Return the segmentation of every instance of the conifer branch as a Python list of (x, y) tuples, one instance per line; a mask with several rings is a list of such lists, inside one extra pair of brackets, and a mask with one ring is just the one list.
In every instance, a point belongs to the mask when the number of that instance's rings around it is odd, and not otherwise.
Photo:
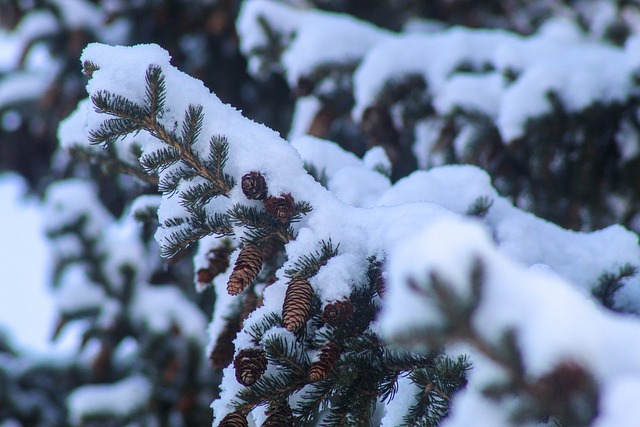
[(160, 67), (156, 65), (150, 65), (146, 72), (145, 79), (146, 85), (145, 102), (149, 109), (147, 116), (154, 117), (154, 118), (163, 114), (166, 92), (165, 78)]
[(334, 247), (330, 238), (328, 241), (321, 241), (321, 247), (314, 253), (309, 255), (305, 255), (296, 260), (291, 268), (285, 270), (285, 276), (292, 278), (298, 278), (296, 277), (308, 278), (314, 276), (319, 270), (323, 266), (327, 263), (329, 259), (337, 255), (339, 249), (339, 245)]

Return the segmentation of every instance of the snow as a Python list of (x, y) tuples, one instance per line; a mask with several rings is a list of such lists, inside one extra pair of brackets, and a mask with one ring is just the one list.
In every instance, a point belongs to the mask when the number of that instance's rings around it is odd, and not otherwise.
[(15, 104), (33, 101), (40, 98), (46, 90), (51, 82), (56, 73), (47, 72), (27, 72), (10, 74), (0, 81), (0, 108), (4, 109)]
[(0, 328), (7, 331), (16, 345), (23, 349), (35, 352), (47, 351), (51, 349), (50, 338), (55, 315), (54, 310), (53, 299), (47, 288), (51, 265), (51, 261), (43, 231), (43, 218), (42, 213), (35, 199), (25, 196), (26, 183), (16, 175), (4, 174), (0, 176), (0, 198), (2, 205), (0, 212), (0, 223), (6, 225), (0, 228), (0, 268), (3, 277), (0, 283)]
[[(267, 180), (270, 196), (290, 193), (296, 201), (308, 201), (314, 210), (293, 226), (298, 236), (285, 246), (288, 259), (276, 275), (278, 280), (264, 290), (264, 305), (252, 313), (235, 341), (236, 351), (253, 345), (245, 330), (270, 313), (280, 313), (288, 281), (283, 272), (298, 259), (317, 250), (322, 239), (339, 246), (339, 253), (309, 279), (322, 303), (345, 297), (366, 275), (368, 257), (388, 255), (390, 290), (383, 300), (381, 327), (386, 338), (413, 327), (442, 328), (444, 320), (435, 301), (427, 297), (429, 272), (437, 272), (461, 301), (471, 298), (469, 274), (478, 258), (486, 269), (481, 301), (472, 318), (474, 329), (490, 343), (500, 339), (506, 330), (517, 330), (527, 374), (545, 375), (557, 364), (568, 359), (585, 364), (603, 384), (614, 383), (624, 372), (639, 373), (640, 327), (637, 321), (603, 312), (589, 294), (601, 274), (615, 271), (624, 263), (640, 265), (638, 236), (617, 225), (592, 233), (570, 232), (518, 209), (496, 193), (487, 174), (474, 166), (449, 166), (415, 172), (392, 186), (386, 177), (371, 168), (385, 159), (377, 152), (362, 160), (326, 141), (304, 136), (289, 144), (272, 131), (241, 116), (237, 110), (223, 104), (202, 85), (170, 66), (168, 54), (156, 46), (113, 47), (91, 44), (83, 54), (83, 60), (91, 60), (99, 66), (88, 86), (90, 96), (105, 89), (143, 103), (145, 68), (150, 64), (160, 66), (167, 80), (167, 114), (162, 117), (163, 123), (180, 126), (185, 108), (193, 101), (203, 102), (205, 124), (194, 150), (203, 157), (211, 135), (224, 135), (229, 140), (229, 157), (226, 170), (237, 182), (249, 171), (259, 171)], [(429, 82), (441, 90), (461, 57), (470, 56), (478, 65), (491, 56), (495, 43), (507, 36), (500, 32), (486, 32), (470, 47), (463, 43), (476, 37), (470, 30), (454, 29), (431, 40), (447, 41), (445, 46), (466, 47), (447, 56), (447, 60), (429, 70)], [(153, 330), (164, 330), (173, 322), (193, 325), (194, 334), (202, 323), (189, 317), (190, 310), (169, 311), (170, 296), (158, 297), (164, 302), (152, 302), (163, 288), (141, 287), (136, 310)], [(208, 334), (212, 344), (220, 334), (235, 300), (225, 292), (229, 271), (213, 280), (218, 299)], [(218, 424), (239, 387), (231, 367), (225, 369), (221, 387), (221, 399), (213, 404)], [(214, 198), (206, 207), (209, 214), (220, 213), (236, 203), (259, 205), (259, 201), (248, 202), (238, 185), (225, 197)], [(179, 197), (164, 194), (160, 204), (159, 219), (188, 217)], [(640, 311), (637, 277), (620, 291), (618, 301), (634, 312)], [(480, 196), (494, 203), (483, 220), (464, 219), (465, 213)], [(89, 108), (77, 110), (72, 120), (88, 124), (88, 131), (108, 119)], [(328, 189), (316, 182), (303, 168), (305, 160), (327, 174)], [(466, 393), (462, 404), (481, 408), (480, 386)], [(576, 105), (606, 89), (602, 88), (584, 95), (566, 92)], [(62, 143), (76, 137), (74, 131), (60, 128)], [(167, 229), (159, 229), (156, 237), (162, 247), (165, 243)], [(247, 230), (236, 224), (236, 245)], [(159, 143), (142, 143), (143, 150), (155, 149)], [(409, 286), (408, 278), (412, 278), (422, 293)], [(417, 47), (427, 36), (413, 36)], [(178, 193), (191, 184), (183, 181), (178, 188)], [(613, 100), (624, 92), (609, 92)], [(450, 425), (465, 425), (454, 417)], [(238, 250), (231, 257), (232, 266), (238, 255)], [(152, 310), (164, 314), (156, 319)], [(606, 50), (618, 59), (619, 53)], [(495, 425), (508, 422), (502, 418)]]
[(61, 285), (56, 291), (55, 296), (57, 308), (61, 314), (70, 316), (88, 311), (94, 311), (99, 312), (102, 305), (107, 297), (105, 291), (97, 284), (91, 281), (83, 267), (77, 265), (66, 268), (60, 280)]
[(262, 67), (260, 60), (251, 54), (268, 45), (269, 41), (262, 27), (262, 21), (280, 36), (284, 49), (281, 60), (289, 83), (292, 87), (296, 85), (300, 77), (308, 75), (321, 65), (349, 64), (357, 63), (371, 46), (391, 35), (391, 33), (365, 22), (357, 20), (346, 15), (315, 10), (306, 10), (267, 0), (253, 0), (244, 3), (237, 21), (237, 30), (240, 36), (242, 52), (249, 58), (249, 71), (254, 74), (258, 74)]
[(97, 238), (102, 232), (106, 225), (112, 221), (111, 215), (98, 200), (96, 186), (91, 182), (77, 178), (58, 181), (47, 188), (44, 199), (44, 215), (46, 219), (46, 232), (51, 233), (57, 233), (69, 226), (82, 222), (83, 229), (88, 238)]
[(404, 416), (410, 408), (415, 402), (415, 398), (420, 392), (419, 387), (407, 376), (399, 376), (397, 383), (397, 390), (394, 397), (391, 401), (384, 404), (385, 414), (382, 420), (381, 427), (395, 427), (404, 425)]
[(153, 333), (160, 335), (164, 335), (174, 327), (178, 329), (183, 335), (203, 346), (205, 341), (206, 319), (195, 304), (186, 299), (181, 290), (174, 286), (152, 286), (141, 284), (136, 289), (134, 297), (130, 307), (132, 319), (136, 322), (140, 322)]
[[(640, 380), (640, 344), (640, 325), (636, 320), (606, 312), (587, 299), (573, 287), (559, 277), (537, 269), (526, 269), (510, 260), (499, 252), (484, 228), (476, 222), (450, 218), (434, 222), (391, 252), (388, 265), (390, 277), (388, 295), (381, 316), (383, 335), (390, 339), (412, 327), (433, 328), (434, 333), (447, 327), (439, 313), (440, 308), (431, 295), (429, 277), (435, 273), (444, 280), (460, 301), (468, 300), (471, 294), (471, 270), (477, 261), (482, 262), (484, 274), (479, 305), (472, 314), (472, 330), (488, 343), (497, 343), (505, 331), (516, 331), (525, 371), (534, 378), (543, 375), (562, 363), (569, 361), (586, 367), (600, 384), (609, 384), (616, 391), (621, 380), (627, 388), (629, 379)], [(466, 426), (464, 419), (471, 414), (486, 413), (486, 409), (468, 408), (469, 404), (484, 398), (472, 394), (477, 392), (471, 384), (465, 399), (454, 401), (453, 419), (446, 425)], [(603, 414), (602, 425), (618, 425)], [(412, 280), (421, 291), (416, 291), (408, 285)], [(482, 371), (482, 364), (474, 366), (474, 371)], [(456, 412), (457, 404), (463, 405), (464, 409)], [(419, 306), (423, 309), (416, 311), (410, 309)]]
[(101, 416), (123, 418), (133, 415), (150, 402), (152, 386), (147, 379), (141, 376), (132, 376), (111, 384), (89, 385), (81, 386), (73, 390), (67, 399), (69, 411), (69, 422), (73, 425), (83, 425), (88, 417)]

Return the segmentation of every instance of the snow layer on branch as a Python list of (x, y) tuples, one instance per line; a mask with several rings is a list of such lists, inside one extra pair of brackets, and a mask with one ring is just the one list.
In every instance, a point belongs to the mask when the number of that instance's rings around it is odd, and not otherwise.
[(201, 312), (195, 304), (188, 300), (180, 290), (174, 286), (151, 286), (142, 284), (137, 287), (135, 293), (131, 308), (131, 314), (134, 320), (143, 324), (152, 332), (162, 336), (175, 327), (185, 336), (202, 345), (205, 340), (206, 320)]
[(497, 123), (504, 140), (510, 141), (522, 136), (527, 120), (552, 112), (552, 105), (548, 97), (551, 92), (558, 97), (564, 109), (569, 112), (580, 111), (596, 103), (608, 104), (624, 102), (631, 94), (633, 69), (623, 50), (612, 47), (586, 44), (573, 49), (565, 50), (562, 55), (537, 63), (526, 69), (523, 73), (504, 94)]
[(139, 376), (133, 376), (108, 385), (87, 385), (76, 388), (69, 396), (67, 400), (69, 411), (69, 422), (74, 425), (84, 425), (85, 420), (92, 417), (100, 416), (122, 418), (133, 415), (150, 402), (152, 386), (146, 378)]
[(55, 299), (58, 310), (64, 315), (72, 315), (88, 311), (94, 311), (99, 312), (107, 297), (106, 293), (99, 285), (91, 281), (86, 271), (83, 267), (77, 265), (66, 268), (60, 280), (61, 285), (55, 294)]
[(96, 238), (102, 231), (106, 225), (112, 221), (111, 215), (98, 200), (97, 195), (98, 190), (92, 183), (79, 179), (70, 179), (59, 181), (49, 186), (45, 195), (45, 215), (44, 213), (46, 232), (54, 233), (66, 227), (72, 226), (80, 222), (89, 238)]
[(4, 109), (15, 104), (30, 102), (40, 98), (49, 86), (56, 74), (50, 70), (39, 72), (20, 72), (11, 74), (0, 81), (0, 109)]
[[(462, 28), (458, 27), (427, 34), (406, 34), (384, 39), (370, 48), (354, 73), (354, 95), (356, 103), (352, 115), (359, 121), (366, 108), (375, 104), (387, 85), (408, 75), (417, 74), (424, 78), (435, 109), (442, 115), (451, 114), (456, 108), (481, 113), (495, 119), (503, 140), (509, 142), (522, 136), (529, 120), (553, 112), (553, 105), (548, 96), (554, 94), (566, 112), (579, 112), (595, 104), (623, 103), (632, 95), (634, 70), (639, 64), (636, 53), (640, 44), (631, 37), (624, 49), (587, 40), (574, 23), (559, 19), (548, 22), (535, 36), (523, 37), (506, 31)], [(510, 85), (506, 77), (509, 75), (515, 80)]]
[(358, 120), (368, 106), (375, 104), (376, 98), (387, 82), (396, 80), (410, 74), (418, 74), (424, 77), (430, 91), (437, 95), (451, 74), (460, 66), (471, 67), (475, 69), (481, 69), (490, 64), (496, 47), (505, 41), (516, 36), (502, 30), (473, 30), (460, 27), (456, 27), (441, 32), (426, 34), (410, 34), (394, 37), (376, 44), (365, 56), (354, 75), (354, 95), (356, 103), (353, 114)]
[[(331, 240), (334, 246), (339, 245), (338, 256), (324, 265), (312, 283), (317, 288), (322, 277), (324, 289), (316, 289), (322, 299), (338, 299), (359, 283), (346, 278), (366, 277), (368, 257), (394, 253), (396, 261), (391, 261), (392, 292), (387, 302), (383, 324), (387, 334), (407, 326), (404, 322), (431, 322), (436, 325), (442, 320), (433, 307), (404, 288), (406, 275), (415, 273), (417, 279), (424, 278), (425, 268), (437, 267), (460, 294), (468, 294), (467, 274), (472, 255), (479, 254), (486, 261), (490, 279), (486, 288), (488, 309), (479, 311), (487, 336), (495, 337), (508, 324), (516, 324), (522, 334), (528, 370), (539, 373), (564, 356), (581, 357), (594, 365), (601, 364), (602, 373), (621, 373), (638, 362), (626, 360), (631, 348), (620, 352), (619, 364), (604, 360), (607, 351), (620, 345), (621, 340), (605, 332), (613, 328), (623, 336), (635, 335), (636, 321), (624, 322), (599, 312), (586, 296), (601, 274), (613, 271), (623, 263), (640, 264), (637, 236), (617, 226), (591, 234), (568, 232), (519, 210), (497, 195), (485, 173), (472, 166), (446, 167), (415, 173), (386, 189), (366, 190), (370, 184), (361, 178), (343, 178), (351, 185), (373, 194), (382, 190), (376, 200), (348, 202), (365, 204), (368, 208), (355, 207), (332, 192), (319, 184), (305, 172), (303, 159), (312, 159), (335, 178), (344, 170), (372, 171), (365, 162), (315, 139), (298, 140), (292, 147), (274, 132), (241, 116), (239, 112), (224, 104), (200, 83), (170, 66), (168, 55), (156, 46), (110, 47), (93, 44), (84, 51), (83, 60), (90, 60), (99, 66), (88, 86), (90, 95), (106, 90), (143, 103), (146, 70), (150, 64), (161, 67), (166, 79), (166, 113), (162, 119), (167, 129), (180, 124), (190, 102), (202, 103), (205, 120), (203, 130), (195, 148), (197, 152), (206, 153), (211, 135), (223, 135), (229, 140), (229, 159), (225, 169), (238, 183), (244, 174), (255, 170), (265, 177), (271, 195), (290, 193), (295, 200), (308, 202), (314, 209), (295, 225), (297, 237), (286, 245), (287, 261), (276, 274), (277, 281), (264, 290), (264, 305), (255, 311), (244, 324), (245, 330), (269, 313), (280, 314), (288, 280), (283, 272), (298, 260), (318, 250), (321, 241)], [(223, 330), (234, 299), (225, 292), (228, 271), (213, 280), (217, 295), (215, 317), (209, 329), (211, 339), (215, 340)], [(221, 386), (221, 401), (214, 403), (216, 425), (229, 409), (228, 404), (239, 387), (231, 368), (227, 368)], [(235, 203), (252, 206), (257, 202), (248, 200), (237, 184), (225, 198), (219, 197), (206, 206), (208, 214), (220, 213)], [(459, 219), (480, 196), (494, 201), (484, 220), (483, 228)], [(161, 202), (160, 217), (185, 216), (179, 198), (165, 195)], [(84, 112), (89, 129), (93, 129), (108, 118), (89, 109)], [(236, 349), (252, 345), (247, 333), (241, 331), (235, 341)], [(529, 271), (520, 264), (548, 264), (557, 274), (541, 273), (545, 268), (537, 267)], [(576, 308), (568, 321), (566, 306), (576, 303)], [(243, 226), (235, 225), (236, 239), (244, 235)], [(638, 296), (629, 290), (629, 301), (638, 305)], [(547, 304), (546, 292), (558, 302)], [(427, 234), (415, 234), (431, 224)], [(552, 334), (548, 342), (540, 340), (548, 333)], [(237, 257), (237, 251), (231, 257), (231, 266)], [(521, 324), (522, 319), (532, 321), (527, 325)], [(495, 244), (487, 235), (495, 236)]]
[[(500, 197), (492, 186), (489, 174), (473, 166), (446, 166), (426, 171), (418, 171), (399, 181), (379, 199), (378, 204), (390, 206), (419, 201), (436, 203), (463, 215), (479, 197), (485, 197), (493, 203), (485, 219), (501, 252), (513, 259), (528, 266), (544, 264), (575, 285), (587, 296), (597, 283), (598, 277), (605, 272), (614, 273), (625, 264), (638, 265), (640, 258), (637, 235), (617, 225), (589, 233), (583, 233), (567, 230), (514, 207), (507, 199)], [(629, 310), (636, 312), (640, 310), (640, 289), (634, 285), (622, 287), (616, 299), (617, 303)], [(455, 197), (450, 192), (455, 187)]]
[(262, 19), (277, 34), (281, 35), (285, 49), (281, 59), (290, 85), (294, 86), (300, 77), (309, 74), (320, 65), (349, 64), (356, 64), (371, 46), (389, 36), (392, 33), (346, 15), (314, 10), (298, 9), (268, 0), (253, 0), (245, 3), (237, 20), (237, 27), (241, 42), (241, 49), (249, 59), (249, 71), (256, 74), (260, 68), (259, 59), (252, 55), (256, 50), (268, 48), (270, 42), (260, 22)]
[[(435, 221), (391, 252), (388, 263), (390, 279), (388, 295), (384, 302), (381, 323), (384, 335), (390, 339), (414, 327), (441, 329), (445, 325), (434, 297), (429, 292), (431, 275), (436, 274), (444, 280), (460, 301), (468, 300), (472, 295), (471, 271), (478, 261), (483, 267), (483, 279), (480, 286), (479, 305), (471, 316), (473, 330), (487, 342), (496, 343), (507, 330), (515, 331), (526, 373), (535, 377), (544, 375), (563, 362), (577, 363), (591, 372), (602, 389), (604, 402), (620, 398), (619, 387), (629, 387), (629, 381), (633, 378), (635, 388), (640, 378), (640, 325), (636, 320), (607, 312), (587, 299), (559, 277), (537, 269), (527, 269), (511, 261), (498, 251), (487, 232), (477, 223), (452, 218)], [(470, 401), (486, 398), (471, 386), (463, 401), (465, 405), (471, 405)], [(454, 400), (454, 411), (450, 426), (468, 425), (463, 421), (466, 411), (460, 411), (458, 419)], [(615, 426), (615, 414), (602, 413), (599, 418), (601, 425)], [(482, 417), (483, 405), (477, 404), (473, 414)], [(470, 379), (479, 381), (483, 375), (475, 374)], [(483, 364), (474, 366), (474, 371), (483, 369)], [(420, 292), (407, 285), (412, 281)], [(607, 396), (613, 389), (615, 396)]]

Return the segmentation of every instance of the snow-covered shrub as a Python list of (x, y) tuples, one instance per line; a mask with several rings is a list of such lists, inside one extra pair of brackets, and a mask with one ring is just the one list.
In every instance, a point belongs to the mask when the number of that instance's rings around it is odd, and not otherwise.
[[(269, 0), (257, 0), (244, 3), (237, 24), (243, 52), (249, 57), (249, 69), (254, 73), (266, 69), (283, 74), (298, 96), (290, 139), (306, 133), (338, 141), (343, 147), (361, 156), (369, 148), (382, 145), (393, 163), (391, 179), (396, 180), (419, 168), (455, 163), (473, 163), (489, 171), (501, 193), (508, 194), (516, 204), (567, 228), (593, 230), (619, 221), (636, 228), (638, 201), (637, 175), (638, 153), (637, 95), (638, 11), (633, 7), (616, 8), (609, 2), (575, 2), (575, 11), (556, 6), (566, 13), (529, 28), (529, 37), (503, 29), (414, 25), (396, 34), (338, 14), (314, 10), (301, 10)], [(602, 40), (610, 29), (624, 22), (627, 30), (621, 47)], [(537, 14), (525, 5), (513, 9), (514, 22), (524, 22)], [(540, 17), (549, 6), (536, 3)], [(581, 21), (590, 32), (579, 27)]]
[[(54, 250), (54, 292), (59, 318), (56, 334), (72, 323), (81, 333), (79, 364), (85, 374), (61, 398), (69, 394), (62, 403), (70, 425), (86, 425), (96, 423), (155, 425), (170, 422), (192, 425), (208, 421), (207, 405), (214, 394), (214, 378), (202, 350), (206, 342), (206, 316), (193, 293), (182, 289), (173, 281), (181, 275), (160, 265), (157, 246), (145, 238), (145, 227), (134, 220), (133, 215), (144, 211), (140, 205), (134, 213), (127, 212), (116, 220), (98, 200), (97, 187), (84, 179), (59, 180), (49, 187), (45, 196), (46, 227)], [(65, 421), (58, 416), (56, 423), (63, 426)]]
[[(639, 369), (635, 343), (640, 326), (635, 316), (640, 310), (640, 284), (634, 268), (640, 264), (637, 236), (619, 225), (588, 233), (569, 231), (516, 208), (492, 187), (488, 174), (474, 166), (443, 166), (414, 172), (392, 184), (387, 174), (393, 162), (379, 147), (371, 147), (361, 159), (326, 140), (303, 136), (288, 143), (267, 127), (248, 120), (198, 82), (170, 65), (168, 53), (157, 46), (113, 47), (91, 43), (81, 55), (90, 95), (61, 126), (59, 136), (62, 146), (97, 144), (124, 153), (135, 145), (142, 170), (156, 177), (160, 196), (145, 195), (134, 204), (136, 213), (157, 213), (159, 226), (154, 236), (164, 257), (175, 260), (199, 243), (195, 257), (196, 283), (201, 289), (211, 284), (217, 297), (209, 330), (209, 355), (215, 367), (224, 367), (219, 398), (213, 402), (214, 426), (281, 425), (465, 425), (485, 419), (489, 425), (533, 425), (548, 419), (568, 425), (633, 426), (640, 418), (626, 392), (636, 394)], [(177, 317), (178, 303), (171, 310), (135, 309), (149, 329), (170, 327), (163, 314)], [(452, 33), (471, 41), (515, 36), (487, 33), (476, 40), (473, 31), (458, 29)], [(143, 278), (146, 271), (135, 268), (129, 277)], [(192, 321), (176, 317), (177, 328)], [(109, 283), (106, 291), (123, 287)], [(109, 314), (127, 309), (117, 305)], [(115, 265), (130, 256), (110, 261)]]

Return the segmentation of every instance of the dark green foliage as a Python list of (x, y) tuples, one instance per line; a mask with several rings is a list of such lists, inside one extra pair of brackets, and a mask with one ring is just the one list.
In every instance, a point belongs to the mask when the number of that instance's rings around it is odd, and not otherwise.
[(615, 273), (605, 273), (600, 276), (598, 285), (592, 289), (593, 296), (598, 299), (602, 305), (611, 310), (616, 311), (621, 311), (620, 308), (616, 307), (615, 300), (616, 293), (626, 284), (624, 280), (637, 274), (637, 268), (629, 264), (625, 264)]
[(328, 241), (320, 241), (321, 246), (315, 253), (303, 256), (294, 262), (293, 266), (289, 269), (285, 270), (286, 275), (291, 278), (300, 277), (309, 278), (316, 274), (322, 266), (326, 264), (330, 258), (334, 257), (338, 254), (339, 244), (334, 247), (330, 238)]
[[(146, 84), (145, 101), (146, 116), (154, 118), (162, 115), (164, 111), (164, 106), (166, 95), (166, 86), (164, 76), (160, 67), (153, 65), (148, 68), (145, 77)], [(188, 110), (191, 111), (191, 105)]]
[(449, 406), (452, 396), (460, 387), (466, 383), (466, 373), (471, 365), (465, 356), (460, 356), (455, 360), (451, 358), (440, 356), (434, 360), (433, 365), (430, 369), (423, 368), (412, 371), (410, 376), (414, 383), (421, 391), (416, 397), (416, 402), (410, 409), (404, 419), (406, 426), (414, 426), (435, 427), (448, 413)]
[(326, 188), (328, 183), (328, 177), (324, 168), (320, 170), (313, 164), (309, 162), (304, 162), (304, 167), (307, 172), (319, 183)]
[(482, 196), (477, 198), (468, 209), (466, 213), (468, 216), (472, 216), (480, 218), (484, 218), (487, 214), (491, 208), (493, 204), (493, 200), (486, 196)]

